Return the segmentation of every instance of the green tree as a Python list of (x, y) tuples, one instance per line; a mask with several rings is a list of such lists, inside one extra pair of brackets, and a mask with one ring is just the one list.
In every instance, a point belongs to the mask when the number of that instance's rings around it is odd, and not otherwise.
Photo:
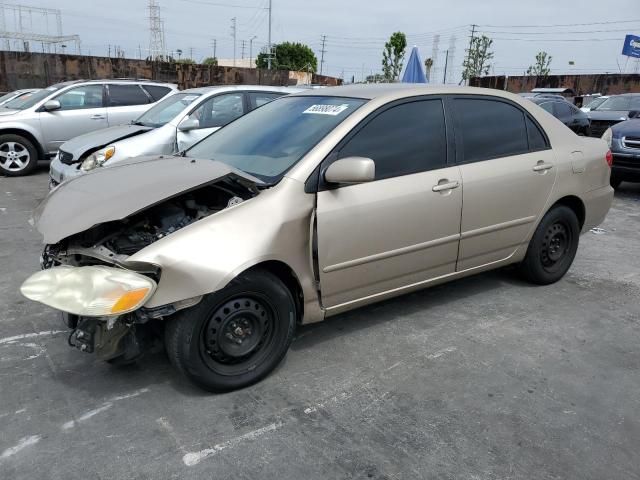
[(490, 49), (494, 41), (487, 36), (483, 35), (478, 37), (473, 37), (471, 41), (470, 47), (467, 51), (467, 56), (463, 62), (463, 71), (462, 76), (463, 80), (469, 80), (470, 78), (485, 75), (489, 72), (491, 66), (489, 62), (494, 56), (493, 52)]
[(180, 59), (176, 60), (176, 63), (183, 64), (194, 64), (196, 63), (193, 59), (189, 58), (182, 58), (184, 59)]
[(386, 42), (383, 52), (382, 67), (384, 77), (387, 82), (391, 82), (397, 80), (402, 70), (405, 51), (407, 44), (405, 33), (400, 32), (394, 32), (391, 36), (388, 42)]
[[(310, 47), (302, 43), (284, 42), (274, 46), (274, 53), (271, 63), (273, 69), (282, 70), (308, 71), (312, 72), (316, 72), (317, 68), (317, 59), (314, 53)], [(265, 53), (260, 53), (256, 59), (256, 64), (257, 68), (266, 69), (268, 66), (268, 55)]]
[(548, 76), (550, 72), (550, 65), (552, 57), (548, 55), (546, 51), (540, 51), (536, 56), (536, 63), (530, 66), (527, 71), (527, 75)]
[(217, 66), (218, 64), (218, 59), (215, 57), (206, 57), (202, 62), (202, 64), (206, 65), (210, 65)]

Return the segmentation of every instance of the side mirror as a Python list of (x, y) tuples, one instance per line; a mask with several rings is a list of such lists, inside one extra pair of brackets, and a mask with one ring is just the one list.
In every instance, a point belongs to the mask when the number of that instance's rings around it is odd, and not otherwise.
[(359, 157), (347, 157), (333, 162), (327, 169), (324, 174), (324, 178), (327, 183), (334, 184), (354, 184), (372, 181), (375, 179), (375, 164), (373, 160), (369, 158)]
[(628, 113), (628, 117), (629, 119), (636, 118), (640, 118), (640, 111), (636, 110), (633, 110)]
[(42, 108), (46, 111), (53, 111), (61, 109), (61, 105), (59, 101), (57, 100), (50, 100), (46, 102), (45, 102)]
[(200, 120), (187, 118), (188, 119), (183, 120), (178, 126), (178, 130), (184, 132), (194, 130), (199, 128), (200, 126), (199, 121)]

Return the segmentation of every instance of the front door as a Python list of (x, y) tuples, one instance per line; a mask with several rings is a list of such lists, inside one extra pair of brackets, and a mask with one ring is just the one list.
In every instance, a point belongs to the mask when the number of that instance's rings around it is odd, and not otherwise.
[(243, 92), (221, 94), (207, 99), (194, 109), (186, 118), (199, 120), (199, 128), (187, 131), (177, 131), (177, 141), (178, 151), (183, 151), (230, 122), (243, 115), (245, 111), (245, 104)]
[(41, 129), (45, 138), (45, 150), (49, 153), (54, 153), (62, 143), (70, 139), (86, 133), (107, 127), (107, 112), (103, 102), (103, 84), (90, 84), (68, 89), (53, 99), (60, 102), (61, 108), (53, 111), (43, 111), (39, 113)]
[(458, 167), (447, 165), (448, 143), (442, 99), (416, 99), (387, 107), (364, 120), (363, 126), (344, 141), (333, 158), (356, 156), (372, 158), (376, 165), (376, 180), (364, 184), (321, 187), (317, 195), (317, 241), (320, 284), (323, 306), (330, 308), (405, 287), (454, 272), (457, 260), (462, 202), (462, 185)]
[(456, 150), (464, 186), (461, 230), (460, 257), (458, 263), (458, 271), (482, 266), (506, 259), (514, 253), (519, 246), (523, 245), (542, 213), (555, 181), (557, 172), (554, 155), (546, 138), (542, 131), (527, 113), (511, 102), (475, 96), (461, 96), (453, 99), (456, 130)]

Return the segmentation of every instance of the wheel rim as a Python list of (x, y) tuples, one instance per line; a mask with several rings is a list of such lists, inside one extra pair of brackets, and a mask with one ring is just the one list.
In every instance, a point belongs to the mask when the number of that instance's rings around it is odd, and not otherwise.
[(20, 171), (26, 168), (30, 161), (30, 154), (27, 148), (23, 145), (17, 142), (7, 142), (0, 144), (0, 166), (6, 170), (14, 172)]
[(550, 225), (545, 233), (541, 251), (541, 259), (543, 267), (548, 271), (556, 271), (567, 257), (572, 245), (573, 236), (570, 227), (565, 223), (560, 221)]
[(218, 373), (226, 375), (237, 375), (254, 368), (267, 355), (275, 336), (275, 311), (269, 300), (257, 295), (244, 295), (229, 299), (217, 306), (204, 324), (200, 344), (201, 355), (210, 369)]

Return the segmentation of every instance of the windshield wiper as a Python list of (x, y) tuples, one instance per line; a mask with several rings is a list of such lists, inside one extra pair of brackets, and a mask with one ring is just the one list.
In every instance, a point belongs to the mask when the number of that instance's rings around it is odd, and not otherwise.
[(145, 124), (139, 121), (131, 121), (131, 125), (143, 126), (147, 126)]

